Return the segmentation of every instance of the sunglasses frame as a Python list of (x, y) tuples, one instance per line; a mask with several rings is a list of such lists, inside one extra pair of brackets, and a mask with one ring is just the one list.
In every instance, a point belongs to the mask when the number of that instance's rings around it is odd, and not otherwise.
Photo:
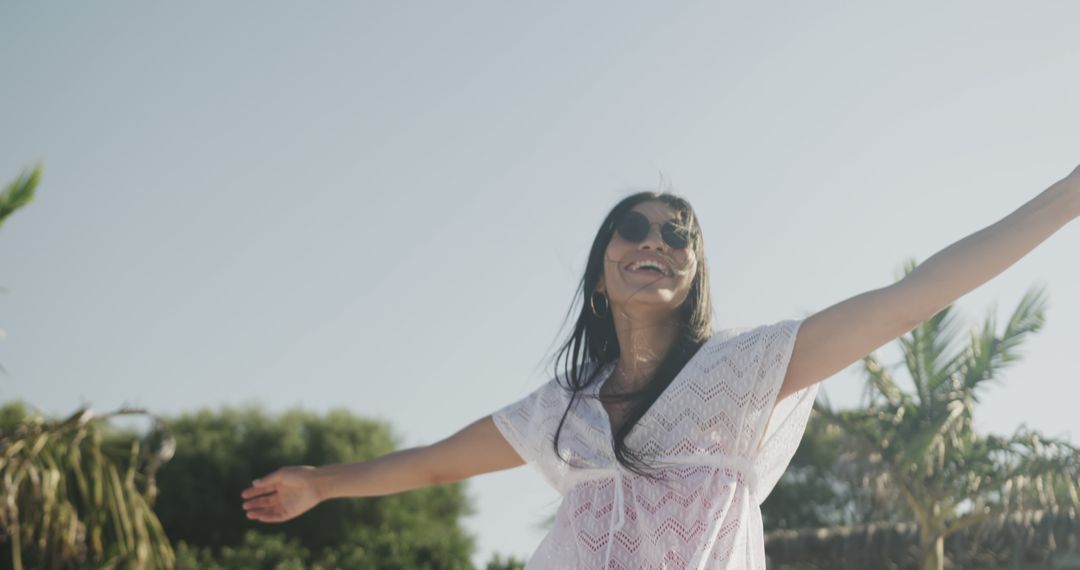
[[(692, 231), (681, 224), (676, 217), (663, 222), (652, 222), (642, 213), (632, 210), (625, 213), (615, 226), (615, 232), (624, 240), (631, 243), (640, 243), (646, 239), (653, 226), (660, 226), (660, 235), (665, 244), (673, 249), (680, 250), (689, 247), (691, 241)], [(648, 225), (648, 229), (637, 240), (625, 234), (623, 230), (626, 224), (631, 223), (633, 219), (642, 219)], [(637, 222), (639, 231), (641, 222)], [(685, 234), (681, 233), (685, 229)]]

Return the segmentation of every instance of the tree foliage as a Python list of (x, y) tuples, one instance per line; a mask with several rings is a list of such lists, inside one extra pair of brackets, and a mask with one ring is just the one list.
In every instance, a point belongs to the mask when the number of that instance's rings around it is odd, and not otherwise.
[[(475, 541), (459, 524), (460, 517), (474, 512), (464, 493), (464, 481), (380, 497), (336, 499), (322, 503), (300, 517), (274, 525), (245, 518), (240, 493), (255, 478), (287, 465), (321, 465), (362, 461), (393, 452), (398, 443), (384, 423), (358, 417), (345, 410), (334, 410), (323, 416), (295, 409), (274, 416), (250, 406), (241, 408), (224, 407), (218, 412), (203, 410), (167, 419), (177, 442), (177, 454), (159, 476), (161, 492), (156, 509), (169, 536), (179, 544), (219, 556), (222, 564), (262, 539), (250, 533), (284, 535), (306, 550), (311, 560), (353, 568), (468, 568)], [(298, 550), (282, 546), (279, 550), (299, 557)]]
[(3, 424), (0, 441), (0, 526), (6, 539), (0, 550), (0, 568), (77, 568), (95, 567), (166, 568), (172, 566), (174, 551), (152, 508), (156, 490), (154, 473), (172, 452), (167, 432), (155, 431), (156, 447), (134, 438), (119, 446), (113, 445), (105, 438), (108, 417), (125, 414), (146, 414), (140, 410), (121, 410), (97, 418), (89, 408), (82, 408), (64, 420), (54, 421), (28, 411), (22, 403), (4, 405), (0, 412)]

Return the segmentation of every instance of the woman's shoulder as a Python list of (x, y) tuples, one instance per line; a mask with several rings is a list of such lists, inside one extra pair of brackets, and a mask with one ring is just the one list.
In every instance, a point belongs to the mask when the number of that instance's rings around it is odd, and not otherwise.
[(797, 318), (788, 318), (780, 320), (750, 325), (730, 326), (719, 329), (704, 343), (711, 351), (722, 350), (743, 350), (757, 348), (767, 344), (769, 339), (780, 336), (793, 336), (793, 331), (798, 329), (801, 319)]
[(739, 325), (735, 326), (727, 326), (716, 330), (713, 334), (705, 343), (707, 345), (716, 346), (749, 333), (759, 328), (764, 325)]
[(760, 332), (773, 329), (786, 328), (791, 327), (799, 323), (802, 320), (798, 318), (786, 318), (780, 320), (763, 322), (753, 325), (748, 325), (728, 326), (717, 330), (707, 342), (722, 341), (746, 335), (750, 333)]

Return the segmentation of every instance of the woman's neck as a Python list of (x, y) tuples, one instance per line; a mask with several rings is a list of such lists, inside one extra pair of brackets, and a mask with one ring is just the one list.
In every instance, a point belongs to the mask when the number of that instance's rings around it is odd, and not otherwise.
[(614, 384), (624, 390), (634, 390), (642, 387), (655, 372), (673, 344), (678, 330), (678, 323), (670, 319), (660, 322), (643, 322), (617, 313), (614, 315), (616, 332), (620, 353), (615, 369), (612, 374)]

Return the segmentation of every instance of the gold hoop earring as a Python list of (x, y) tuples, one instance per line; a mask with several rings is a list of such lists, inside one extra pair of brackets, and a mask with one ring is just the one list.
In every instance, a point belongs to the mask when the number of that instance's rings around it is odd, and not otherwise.
[(597, 312), (595, 305), (595, 299), (597, 294), (599, 294), (601, 299), (603, 300), (602, 305), (604, 305), (606, 310), (610, 309), (610, 305), (606, 296), (602, 292), (598, 291), (594, 291), (589, 300), (591, 310), (594, 316), (598, 318), (602, 318), (606, 317), (608, 313), (606, 312), (602, 315)]

